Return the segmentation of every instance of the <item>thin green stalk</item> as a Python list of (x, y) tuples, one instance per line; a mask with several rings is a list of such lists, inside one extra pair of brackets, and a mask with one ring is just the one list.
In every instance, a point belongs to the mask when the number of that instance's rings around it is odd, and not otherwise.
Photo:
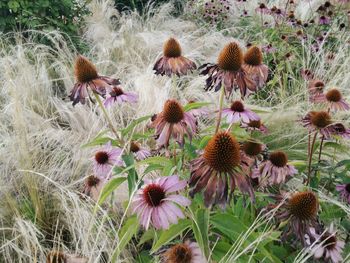
[(223, 87), (222, 85), (221, 90), (219, 101), (219, 110), (218, 114), (216, 127), (215, 132), (216, 134), (219, 130), (221, 121), (222, 113), (223, 104), (225, 92), (224, 85)]
[(314, 147), (318, 132), (315, 132), (315, 136), (314, 134), (313, 140), (311, 144), (310, 152), (309, 156), (308, 171), (308, 176), (307, 180), (306, 185), (309, 185), (311, 177), (311, 167), (313, 152)]

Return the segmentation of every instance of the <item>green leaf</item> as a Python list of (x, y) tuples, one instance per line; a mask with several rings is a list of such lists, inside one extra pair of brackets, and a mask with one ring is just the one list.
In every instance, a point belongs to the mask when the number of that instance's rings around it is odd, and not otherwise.
[(85, 148), (95, 146), (103, 145), (111, 141), (112, 145), (117, 146), (118, 146), (115, 141), (111, 137), (105, 136), (108, 132), (108, 130), (107, 130), (100, 132), (96, 137), (89, 142), (81, 146), (83, 148)]
[(150, 229), (143, 233), (143, 234), (140, 239), (138, 243), (138, 246), (140, 246), (146, 242), (150, 241), (150, 240), (154, 239), (155, 235), (156, 235), (156, 231), (152, 228)]
[(138, 163), (143, 164), (155, 164), (159, 165), (166, 166), (173, 163), (172, 162), (169, 158), (168, 158), (160, 156), (153, 156), (155, 157), (150, 157)]
[(206, 135), (208, 136), (204, 136), (200, 142), (199, 147), (199, 149), (204, 149), (208, 142), (212, 137), (212, 135)]
[(204, 253), (207, 258), (209, 254), (209, 241), (208, 237), (209, 219), (210, 215), (208, 209), (198, 209), (196, 212), (195, 219), (192, 223), (192, 228), (196, 239), (201, 249)]
[(195, 109), (210, 105), (211, 104), (213, 103), (205, 102), (195, 102), (193, 103), (188, 103), (188, 104), (184, 106), (184, 111), (187, 112), (193, 109)]
[(187, 219), (181, 219), (183, 220), (179, 220), (178, 224), (174, 225), (171, 225), (169, 229), (167, 230), (162, 231), (159, 237), (159, 238), (152, 248), (151, 252), (152, 254), (158, 250), (161, 247), (165, 245), (172, 240), (181, 234), (182, 234), (182, 232), (191, 226), (191, 220)]
[(127, 167), (133, 167), (129, 170), (128, 171), (128, 177), (127, 175), (128, 184), (129, 196), (131, 196), (135, 189), (137, 184), (138, 178), (137, 172), (136, 171), (134, 167), (134, 158), (132, 153), (128, 154), (130, 155), (123, 155), (122, 158), (124, 161)]
[(121, 131), (121, 133), (123, 137), (125, 136), (139, 124), (146, 120), (151, 118), (152, 115), (146, 115), (148, 116), (144, 116), (134, 120), (125, 128)]
[(108, 196), (110, 196), (112, 192), (122, 184), (128, 178), (124, 177), (118, 177), (116, 178), (112, 178), (104, 187), (101, 192), (100, 197), (98, 201), (98, 205), (100, 205), (105, 201)]

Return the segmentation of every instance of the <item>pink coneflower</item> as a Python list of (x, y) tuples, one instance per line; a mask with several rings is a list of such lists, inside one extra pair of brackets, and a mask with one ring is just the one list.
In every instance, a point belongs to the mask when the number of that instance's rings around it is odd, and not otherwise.
[(253, 46), (248, 49), (244, 56), (244, 63), (242, 67), (253, 81), (255, 81), (257, 88), (260, 88), (264, 86), (267, 80), (268, 76), (268, 67), (264, 64), (263, 63), (263, 56), (261, 51), (258, 47), (254, 46)]
[(338, 135), (344, 138), (348, 138), (349, 136), (350, 131), (344, 127), (344, 125), (340, 123), (333, 123), (331, 119), (331, 117), (329, 113), (325, 111), (311, 111), (303, 118), (302, 118), (301, 122), (303, 126), (308, 128), (310, 132), (314, 132), (319, 131), (322, 136), (324, 136), (324, 139), (330, 139), (332, 135)]
[(315, 102), (315, 100), (319, 95), (323, 94), (323, 90), (325, 86), (324, 82), (323, 82), (320, 80), (310, 80), (308, 87), (309, 97), (310, 102)]
[(174, 74), (178, 75), (178, 76), (187, 74), (189, 70), (191, 71), (197, 68), (194, 62), (181, 55), (182, 51), (181, 52), (181, 47), (178, 41), (173, 38), (169, 38), (165, 43), (163, 49), (163, 55), (155, 64), (153, 70), (156, 70), (155, 74), (165, 75), (170, 76)]
[(260, 3), (259, 6), (254, 10), (258, 13), (265, 14), (269, 14), (270, 11), (269, 10), (265, 4), (264, 3)]
[(107, 181), (103, 178), (100, 178), (96, 176), (92, 175), (91, 175), (87, 177), (85, 181), (83, 193), (91, 198), (95, 201), (98, 201), (100, 193), (105, 185)]
[(261, 121), (262, 120), (252, 120), (248, 123), (242, 123), (242, 125), (240, 125), (248, 131), (258, 131), (264, 134), (266, 134), (268, 133), (268, 129), (267, 128)]
[(272, 204), (267, 207), (271, 208), (275, 208), (279, 206), (279, 210), (275, 217), (281, 222), (289, 220), (288, 225), (288, 229), (285, 233), (285, 235), (290, 234), (294, 234), (298, 237), (305, 246), (306, 244), (306, 235), (310, 234), (310, 228), (316, 225), (317, 214), (319, 208), (319, 204), (317, 196), (311, 191), (304, 192), (297, 192), (293, 194), (287, 194), (286, 197), (282, 196), (277, 197), (279, 204)]
[(218, 92), (222, 86), (225, 90), (226, 97), (232, 93), (233, 89), (239, 89), (241, 94), (242, 98), (251, 93), (256, 91), (256, 83), (251, 79), (249, 77), (242, 67), (243, 61), (243, 54), (238, 44), (233, 41), (225, 46), (219, 55), (217, 64), (208, 63), (203, 65), (199, 68), (201, 75), (208, 75), (208, 78), (206, 80), (206, 86), (205, 90), (209, 90), (213, 89)]
[(106, 98), (104, 101), (104, 105), (105, 107), (109, 107), (116, 103), (119, 104), (123, 103), (124, 102), (136, 103), (138, 99), (138, 98), (137, 94), (129, 92), (124, 92), (121, 87), (117, 86), (113, 86), (112, 88), (108, 88), (107, 91)]
[(279, 184), (284, 183), (288, 180), (287, 179), (297, 173), (297, 171), (294, 166), (288, 164), (288, 157), (284, 152), (280, 151), (275, 151), (270, 154), (269, 159), (261, 163), (253, 172), (252, 178), (259, 178), (259, 181), (262, 186)]
[(152, 125), (156, 130), (155, 135), (156, 133), (157, 145), (160, 147), (168, 147), (171, 136), (179, 143), (182, 148), (184, 144), (185, 134), (188, 136), (190, 141), (191, 141), (193, 134), (196, 133), (196, 121), (192, 114), (187, 113), (189, 112), (184, 112), (183, 108), (179, 102), (175, 100), (167, 100), (164, 105), (162, 112), (158, 114), (152, 124)]
[(315, 95), (314, 102), (317, 103), (323, 103), (327, 104), (327, 107), (332, 110), (348, 110), (350, 109), (350, 105), (344, 100), (342, 95), (340, 91), (339, 90), (334, 88), (329, 90), (324, 94), (320, 94), (316, 96)]
[(207, 261), (201, 251), (198, 244), (195, 242), (191, 242), (188, 240), (183, 243), (179, 244), (177, 244), (171, 247), (165, 252), (163, 256), (164, 258), (164, 263), (206, 263)]
[(244, 142), (241, 146), (241, 164), (242, 166), (246, 165), (249, 169), (248, 168), (249, 172), (247, 173), (251, 174), (250, 168), (256, 167), (258, 162), (261, 161), (263, 152), (266, 148), (266, 145), (257, 142), (252, 140)]
[(343, 262), (343, 259), (341, 255), (345, 244), (343, 241), (338, 240), (333, 224), (331, 224), (329, 230), (321, 234), (317, 234), (315, 228), (310, 228), (310, 237), (316, 244), (313, 245), (312, 252), (315, 258), (317, 259), (324, 258), (328, 263), (328, 259), (329, 260), (334, 263)]
[[(189, 184), (192, 188), (189, 195), (193, 196), (204, 189), (204, 204), (208, 207), (214, 204), (225, 206), (237, 185), (242, 193), (248, 193), (253, 201), (254, 199), (254, 193), (252, 188), (246, 175), (243, 175), (239, 166), (241, 161), (240, 152), (240, 146), (234, 137), (230, 134), (226, 132), (219, 132), (210, 139), (202, 155), (192, 161), (190, 167), (191, 175)], [(230, 187), (230, 196), (228, 193)]]
[(85, 100), (89, 95), (88, 88), (90, 88), (92, 92), (96, 93), (102, 96), (106, 95), (106, 89), (112, 85), (119, 85), (120, 81), (116, 79), (104, 76), (99, 75), (95, 66), (86, 58), (80, 55), (76, 58), (75, 65), (75, 76), (78, 82), (74, 86), (70, 94), (70, 100), (73, 101), (73, 106), (79, 102), (85, 105)]
[(132, 141), (130, 144), (130, 151), (134, 154), (138, 161), (139, 160), (143, 160), (151, 156), (151, 152), (148, 149), (141, 147), (139, 143)]
[(249, 109), (245, 107), (243, 103), (241, 101), (237, 100), (238, 101), (233, 101), (230, 108), (226, 108), (222, 110), (222, 116), (226, 118), (228, 123), (238, 123), (241, 121), (248, 123), (251, 121), (256, 121), (260, 120), (260, 117), (255, 113)]
[(303, 77), (304, 80), (310, 80), (314, 79), (314, 74), (311, 70), (307, 69), (302, 69), (300, 72), (302, 77)]
[(336, 187), (336, 190), (340, 192), (341, 193), (339, 193), (342, 200), (347, 201), (350, 205), (350, 183), (348, 183), (346, 184), (337, 185)]
[(108, 142), (104, 147), (97, 151), (92, 159), (93, 159), (94, 164), (93, 168), (95, 175), (102, 177), (105, 177), (109, 175), (114, 165), (121, 166), (123, 165), (123, 162), (121, 158), (122, 153), (122, 149), (116, 147), (112, 147), (111, 142)]
[(264, 52), (265, 53), (267, 54), (276, 52), (278, 50), (270, 44), (263, 46), (262, 49)]
[(326, 16), (322, 15), (323, 16), (320, 16), (319, 20), (319, 24), (322, 25), (328, 25), (330, 22), (330, 18)]
[(155, 180), (145, 180), (145, 184), (140, 188), (133, 199), (133, 213), (137, 213), (140, 223), (147, 230), (151, 224), (157, 229), (168, 229), (171, 224), (177, 224), (179, 218), (183, 218), (185, 217), (182, 211), (175, 203), (181, 206), (187, 206), (191, 204), (190, 200), (183, 196), (178, 194), (173, 193), (179, 191), (186, 187), (187, 181), (180, 181), (178, 176), (161, 177)]

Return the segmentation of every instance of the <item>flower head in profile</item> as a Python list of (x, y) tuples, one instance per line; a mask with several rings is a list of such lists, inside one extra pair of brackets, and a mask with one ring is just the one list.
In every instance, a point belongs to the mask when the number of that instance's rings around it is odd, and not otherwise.
[(246, 123), (242, 123), (242, 125), (240, 125), (248, 131), (258, 131), (264, 134), (268, 133), (268, 130), (266, 126), (262, 123), (260, 119), (258, 120), (251, 120), (250, 122)]
[(151, 224), (157, 229), (168, 229), (171, 224), (177, 224), (179, 218), (184, 218), (185, 216), (179, 206), (187, 206), (191, 204), (190, 200), (183, 196), (176, 193), (177, 192), (184, 189), (187, 185), (187, 181), (180, 181), (178, 176), (161, 177), (155, 180), (145, 180), (145, 183), (137, 192), (133, 199), (133, 213), (137, 213), (141, 225), (147, 230)]
[(263, 3), (258, 4), (260, 5), (254, 10), (258, 13), (263, 14), (269, 14), (269, 10), (267, 6)]
[(281, 197), (279, 211), (276, 215), (276, 218), (281, 221), (289, 220), (288, 226), (290, 230), (286, 233), (294, 233), (301, 241), (305, 246), (306, 240), (305, 236), (310, 233), (310, 228), (316, 225), (316, 220), (319, 207), (318, 197), (311, 191), (306, 191), (304, 192), (298, 192), (288, 195), (286, 199)]
[(186, 133), (189, 138), (190, 142), (193, 135), (197, 129), (195, 117), (187, 112), (185, 112), (181, 104), (177, 100), (171, 99), (165, 102), (162, 113), (157, 114), (155, 119), (152, 123), (152, 127), (154, 127), (156, 131), (155, 131), (157, 142), (158, 147), (163, 147), (168, 148), (170, 139), (172, 137), (179, 143), (181, 147), (184, 145), (185, 137)]
[(309, 97), (309, 101), (311, 102), (315, 102), (315, 99), (322, 94), (325, 86), (324, 82), (323, 82), (320, 80), (310, 80), (308, 87)]
[(349, 204), (350, 204), (350, 183), (346, 183), (348, 184), (341, 184), (336, 186), (336, 190), (339, 192), (341, 199), (345, 201)]
[(242, 66), (245, 71), (248, 75), (256, 84), (257, 88), (260, 88), (264, 86), (267, 80), (268, 76), (268, 67), (264, 64), (263, 63), (263, 55), (260, 49), (256, 46), (251, 46), (248, 50), (244, 55), (244, 62)]
[(151, 156), (151, 152), (147, 149), (142, 147), (141, 146), (138, 142), (132, 141), (130, 144), (130, 150), (134, 155), (137, 159), (138, 160), (143, 160)]
[(137, 94), (129, 92), (125, 92), (120, 86), (114, 86), (112, 87), (107, 89), (106, 99), (104, 101), (104, 105), (105, 107), (109, 107), (116, 103), (119, 104), (123, 103), (124, 102), (136, 103), (138, 99), (138, 98)]
[(85, 180), (83, 193), (91, 198), (95, 201), (98, 201), (100, 193), (107, 182), (106, 179), (98, 177), (94, 175), (89, 175)]
[(229, 187), (230, 189), (230, 196), (232, 195), (237, 185), (242, 193), (248, 193), (253, 201), (254, 199), (254, 193), (246, 175), (243, 174), (239, 166), (241, 161), (240, 154), (240, 147), (237, 141), (230, 133), (224, 132), (219, 132), (210, 139), (205, 149), (203, 154), (196, 159), (192, 161), (190, 169), (191, 173), (189, 184), (192, 188), (190, 194), (193, 195), (204, 190), (204, 202), (207, 207), (216, 204), (223, 206), (229, 201)]
[(253, 172), (253, 178), (259, 178), (259, 184), (262, 186), (279, 184), (284, 183), (288, 180), (287, 179), (297, 173), (297, 171), (293, 166), (288, 164), (288, 157), (284, 152), (280, 151), (276, 151), (271, 153), (268, 160), (262, 162)]
[(209, 63), (202, 65), (199, 69), (201, 70), (200, 75), (208, 75), (206, 82), (206, 90), (214, 89), (216, 91), (220, 90), (221, 87), (223, 87), (227, 96), (228, 96), (232, 93), (233, 89), (239, 89), (241, 94), (242, 98), (251, 93), (256, 91), (256, 83), (252, 80), (249, 77), (242, 67), (243, 61), (243, 54), (241, 49), (237, 43), (231, 42), (225, 46), (219, 55), (217, 64), (213, 64)]
[(342, 251), (345, 245), (344, 241), (339, 240), (336, 235), (336, 231), (332, 223), (328, 230), (320, 234), (317, 233), (315, 228), (310, 228), (310, 232), (309, 239), (310, 237), (309, 246), (312, 240), (314, 242), (311, 249), (315, 259), (319, 259), (323, 258), (324, 260), (328, 262), (328, 260), (334, 263), (338, 263), (343, 262)]
[(93, 92), (103, 96), (106, 94), (106, 89), (113, 85), (119, 85), (120, 81), (117, 79), (99, 75), (95, 66), (86, 58), (80, 55), (76, 58), (75, 65), (75, 75), (77, 82), (74, 86), (70, 94), (70, 100), (73, 101), (73, 106), (80, 102), (80, 103), (85, 104), (86, 98), (90, 96), (89, 93), (89, 88)]
[(243, 103), (241, 101), (237, 100), (233, 101), (230, 108), (226, 108), (222, 110), (222, 116), (226, 118), (228, 123), (238, 123), (242, 121), (246, 123), (248, 123), (251, 121), (256, 121), (260, 120), (260, 117), (255, 113), (249, 109), (245, 107)]
[(333, 135), (337, 135), (347, 139), (348, 138), (350, 138), (350, 130), (345, 128), (343, 124), (339, 123), (333, 123), (333, 122), (329, 113), (325, 111), (310, 111), (301, 121), (303, 125), (303, 126), (308, 128), (310, 132), (314, 132), (319, 131), (322, 136), (326, 139), (330, 139)]
[(250, 158), (257, 161), (265, 149), (266, 149), (266, 145), (265, 145), (253, 140), (249, 140), (242, 143), (241, 148), (242, 151), (244, 155), (248, 156)]
[(319, 20), (319, 24), (322, 25), (326, 25), (330, 24), (331, 19), (328, 17), (324, 15), (320, 16)]
[(188, 240), (183, 243), (178, 244), (174, 245), (167, 250), (163, 255), (164, 261), (166, 263), (206, 263), (207, 261), (201, 251), (198, 244), (196, 242), (192, 242)]
[(320, 94), (315, 96), (314, 102), (317, 103), (322, 103), (326, 104), (329, 109), (334, 111), (339, 110), (349, 110), (350, 106), (344, 99), (341, 92), (337, 89), (334, 88), (329, 90), (324, 94)]
[(170, 76), (174, 74), (178, 75), (178, 76), (187, 74), (189, 70), (191, 71), (197, 68), (194, 62), (188, 59), (182, 55), (182, 50), (180, 45), (178, 41), (173, 38), (169, 38), (165, 43), (163, 49), (163, 55), (155, 64), (153, 70), (155, 70), (155, 74), (159, 75), (165, 75)]
[(119, 166), (123, 166), (123, 162), (121, 158), (122, 153), (122, 149), (115, 147), (112, 146), (110, 141), (107, 144), (97, 151), (95, 153), (92, 159), (94, 164), (93, 168), (95, 175), (99, 176), (104, 178), (110, 175), (112, 169), (115, 165)]

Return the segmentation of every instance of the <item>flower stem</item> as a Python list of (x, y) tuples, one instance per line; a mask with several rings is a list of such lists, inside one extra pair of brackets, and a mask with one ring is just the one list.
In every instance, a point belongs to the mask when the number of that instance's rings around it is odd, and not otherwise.
[(221, 121), (222, 113), (223, 104), (225, 92), (224, 86), (222, 84), (221, 91), (219, 101), (219, 110), (218, 114), (216, 127), (215, 132), (216, 134), (219, 130)]
[(311, 176), (311, 165), (313, 153), (314, 145), (317, 137), (317, 133), (319, 132), (315, 132), (315, 134), (313, 138), (313, 142), (312, 140), (309, 156), (308, 171), (308, 177), (306, 183), (306, 185), (309, 185)]
[(322, 151), (324, 139), (324, 134), (321, 139), (320, 148), (319, 153), (318, 162), (320, 162), (321, 158)]
[(116, 130), (113, 125), (111, 120), (98, 94), (94, 92), (93, 93), (95, 97), (97, 102), (98, 102), (99, 106), (101, 109), (106, 119), (111, 130), (114, 134), (116, 137), (116, 139), (120, 140), (119, 136)]

